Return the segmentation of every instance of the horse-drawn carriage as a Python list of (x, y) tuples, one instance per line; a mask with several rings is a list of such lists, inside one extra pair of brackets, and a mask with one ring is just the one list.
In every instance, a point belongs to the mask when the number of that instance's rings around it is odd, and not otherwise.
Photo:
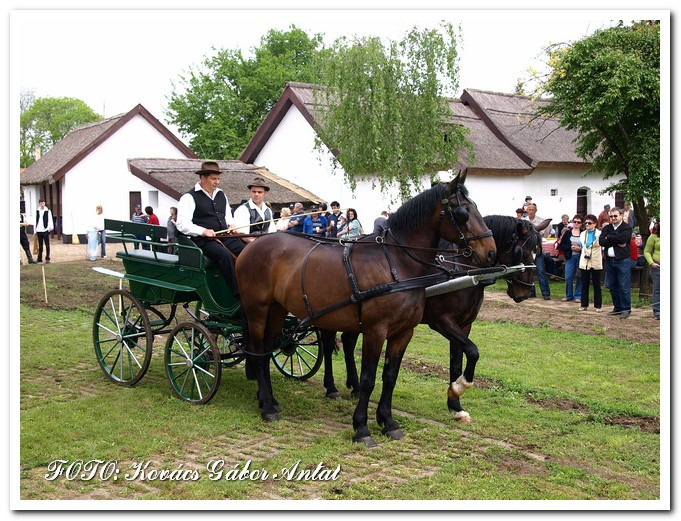
[[(167, 235), (166, 227), (123, 221), (105, 220), (108, 238), (122, 241), (124, 248), (116, 254), (123, 262), (125, 274), (99, 267), (93, 268), (97, 272), (128, 280), (129, 291), (120, 287), (106, 294), (97, 306), (93, 324), (93, 338), (96, 357), (106, 377), (119, 385), (132, 386), (144, 376), (151, 362), (154, 338), (166, 336), (163, 357), (165, 371), (173, 393), (182, 399), (195, 404), (207, 403), (215, 394), (219, 386), (222, 368), (238, 364), (245, 358), (240, 305), (233, 297), (218, 269), (190, 239), (180, 237), (178, 243), (170, 245), (162, 241)], [(323, 361), (319, 330), (312, 327), (299, 328), (291, 335), (298, 321), (291, 316), (286, 322), (270, 358), (278, 370), (288, 377), (304, 380), (316, 373)], [(178, 311), (186, 313), (185, 319), (178, 319)]]
[[(528, 297), (532, 274), (527, 271), (540, 244), (533, 226), (510, 217), (499, 246), (506, 263), (522, 263), (512, 270), (523, 275), (524, 281), (505, 266), (492, 267), (498, 255), (494, 237), (463, 185), (465, 172), (446, 185), (437, 185), (409, 201), (391, 216), (389, 229), (381, 235), (369, 235), (353, 241), (327, 241), (285, 233), (267, 234), (251, 243), (237, 258), (236, 273), (241, 291), (241, 303), (234, 301), (223, 278), (189, 239), (180, 239), (172, 254), (161, 251), (165, 228), (117, 221), (106, 221), (107, 229), (117, 229), (116, 235), (127, 247), (116, 255), (124, 260), (125, 274), (95, 267), (100, 272), (129, 280), (130, 292), (120, 289), (107, 294), (98, 306), (94, 322), (94, 342), (98, 361), (109, 379), (124, 386), (136, 383), (148, 369), (154, 336), (167, 333), (163, 361), (172, 390), (178, 397), (193, 403), (206, 403), (217, 391), (222, 367), (236, 364), (247, 355), (252, 357), (252, 375), (257, 381), (261, 417), (267, 421), (277, 421), (280, 408), (273, 394), (267, 356), (283, 374), (303, 380), (313, 375), (326, 358), (324, 386), (334, 390), (330, 367), (329, 332), (363, 333), (362, 370), (358, 381), (350, 349), (345, 349), (349, 383), (353, 371), (359, 399), (353, 418), (354, 440), (373, 445), (367, 426), (367, 409), (383, 344), (387, 341), (383, 388), (376, 415), (385, 435), (399, 440), (402, 434), (392, 416), (392, 396), (402, 357), (415, 328), (422, 320), (449, 339), (452, 358), (448, 408), (462, 416), (458, 398), (472, 382), (478, 349), (466, 337), (482, 301), (482, 294), (462, 298), (469, 304), (460, 327), (447, 299), (431, 299), (426, 307), (426, 287), (435, 296), (443, 283), (449, 292), (476, 285), (484, 278), (507, 277), (510, 295), (516, 302)], [(439, 240), (454, 244), (473, 270), (458, 271), (446, 268)], [(270, 261), (285, 254), (302, 261), (289, 270)], [(192, 319), (169, 328), (180, 303)], [(249, 342), (243, 342), (240, 304), (249, 320)], [(128, 244), (149, 244), (150, 250), (129, 250)], [(168, 317), (156, 309), (160, 304), (171, 304)], [(468, 360), (462, 375), (461, 359), (464, 353)], [(347, 277), (328, 277), (327, 273), (345, 273)], [(150, 235), (151, 241), (134, 238)]]

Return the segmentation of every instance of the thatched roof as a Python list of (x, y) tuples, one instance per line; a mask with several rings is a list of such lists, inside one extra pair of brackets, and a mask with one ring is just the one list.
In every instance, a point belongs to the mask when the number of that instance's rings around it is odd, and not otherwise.
[(20, 185), (29, 185), (47, 183), (53, 183), (61, 178), (72, 168), (130, 120), (138, 114), (144, 118), (178, 148), (187, 157), (197, 157), (194, 153), (167, 128), (140, 104), (127, 113), (119, 115), (96, 122), (79, 126), (57, 143), (37, 161), (31, 165), (21, 174)]
[[(503, 94), (465, 88), (460, 100), (450, 100), (450, 106), (454, 115), (451, 121), (464, 126), (470, 131), (468, 136), (475, 152), (475, 162), (470, 158), (465, 150), (460, 152), (460, 168), (468, 168), (472, 173), (498, 175), (528, 175), (537, 166), (588, 167), (587, 163), (576, 155), (574, 141), (578, 134), (559, 127), (559, 120), (533, 117), (537, 102), (523, 96)], [(322, 87), (318, 85), (290, 82), (286, 87), (282, 95), (256, 132), (250, 143), (239, 158), (248, 163), (255, 160), (291, 106), (295, 106), (312, 127), (317, 126), (320, 106), (315, 103), (314, 92)]]
[[(265, 168), (235, 160), (218, 160), (222, 173), (219, 186), (226, 194), (231, 204), (237, 204), (243, 199), (248, 199), (250, 195), (247, 187), (257, 177), (262, 177), (270, 188), (266, 200), (277, 208), (297, 202), (301, 202), (306, 206), (312, 203), (318, 204), (323, 200), (304, 189), (277, 176)], [(129, 170), (136, 176), (174, 198), (178, 199), (198, 182), (199, 176), (194, 173), (200, 169), (203, 159), (181, 159), (140, 158), (128, 160)]]
[(449, 104), (453, 114), (450, 122), (465, 127), (469, 132), (467, 137), (473, 146), (475, 159), (470, 158), (466, 148), (459, 152), (459, 169), (468, 168), (469, 173), (478, 174), (486, 174), (529, 175), (533, 169), (519, 158), (516, 154), (503, 143), (499, 138), (480, 118), (472, 109), (458, 100), (450, 100)]
[(528, 164), (534, 167), (541, 166), (587, 166), (589, 165), (575, 153), (575, 141), (579, 133), (560, 127), (560, 120), (536, 116), (538, 106), (547, 102), (540, 100), (536, 100), (523, 96), (470, 89), (466, 89), (461, 98), (462, 102), (469, 106), (485, 120), (487, 125), (521, 158)]

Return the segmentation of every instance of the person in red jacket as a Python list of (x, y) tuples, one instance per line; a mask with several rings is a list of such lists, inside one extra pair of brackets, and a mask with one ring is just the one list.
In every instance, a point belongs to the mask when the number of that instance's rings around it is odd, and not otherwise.
[(153, 213), (153, 209), (150, 205), (145, 208), (145, 213), (147, 214), (148, 218), (148, 224), (156, 225), (160, 225), (159, 220), (157, 216)]

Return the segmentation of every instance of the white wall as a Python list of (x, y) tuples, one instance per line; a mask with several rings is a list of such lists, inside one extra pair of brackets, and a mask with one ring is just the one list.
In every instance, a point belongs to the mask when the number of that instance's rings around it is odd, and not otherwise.
[[(68, 235), (74, 233), (85, 234), (94, 216), (96, 205), (102, 205), (105, 218), (129, 220), (131, 216), (129, 209), (129, 191), (141, 191), (142, 206), (152, 205), (162, 225), (167, 221), (170, 206), (177, 206), (177, 200), (167, 195), (130, 173), (127, 163), (128, 158), (186, 158), (183, 154), (149, 123), (143, 117), (138, 115), (131, 120), (92, 152), (67, 173), (63, 180), (62, 190), (63, 216), (63, 234)], [(159, 204), (151, 204), (150, 199), (157, 198)]]
[[(523, 206), (525, 197), (529, 195), (537, 205), (537, 215), (543, 218), (552, 218), (552, 224), (560, 223), (562, 213), (568, 214), (570, 218), (577, 212), (577, 189), (582, 188), (588, 189), (587, 198), (587, 212), (598, 216), (606, 203), (614, 207), (614, 196), (598, 193), (610, 184), (612, 180), (605, 181), (600, 174), (590, 174), (583, 177), (583, 170), (573, 169), (536, 169), (530, 176), (483, 176), (469, 175), (466, 183), (472, 197), (483, 215), (497, 214), (508, 215), (515, 215), (515, 209)], [(557, 189), (557, 196), (551, 196), (551, 189)]]
[(373, 187), (371, 182), (358, 182), (354, 194), (345, 179), (343, 170), (340, 168), (334, 172), (332, 167), (330, 151), (325, 147), (321, 154), (314, 150), (314, 131), (296, 107), (292, 106), (274, 132), (253, 163), (261, 166), (315, 194), (328, 203), (336, 199), (343, 208), (352, 207), (357, 210), (359, 220), (367, 232), (373, 228), (373, 220), (384, 210), (393, 211), (401, 205), (397, 189), (382, 194), (379, 186)]

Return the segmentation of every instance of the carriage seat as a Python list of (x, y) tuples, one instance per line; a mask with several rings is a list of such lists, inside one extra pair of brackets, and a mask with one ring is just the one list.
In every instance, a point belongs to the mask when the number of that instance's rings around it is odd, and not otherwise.
[(127, 252), (117, 252), (117, 257), (135, 257), (160, 262), (164, 264), (176, 265), (179, 264), (179, 256), (174, 254), (138, 249), (139, 250), (129, 250)]

